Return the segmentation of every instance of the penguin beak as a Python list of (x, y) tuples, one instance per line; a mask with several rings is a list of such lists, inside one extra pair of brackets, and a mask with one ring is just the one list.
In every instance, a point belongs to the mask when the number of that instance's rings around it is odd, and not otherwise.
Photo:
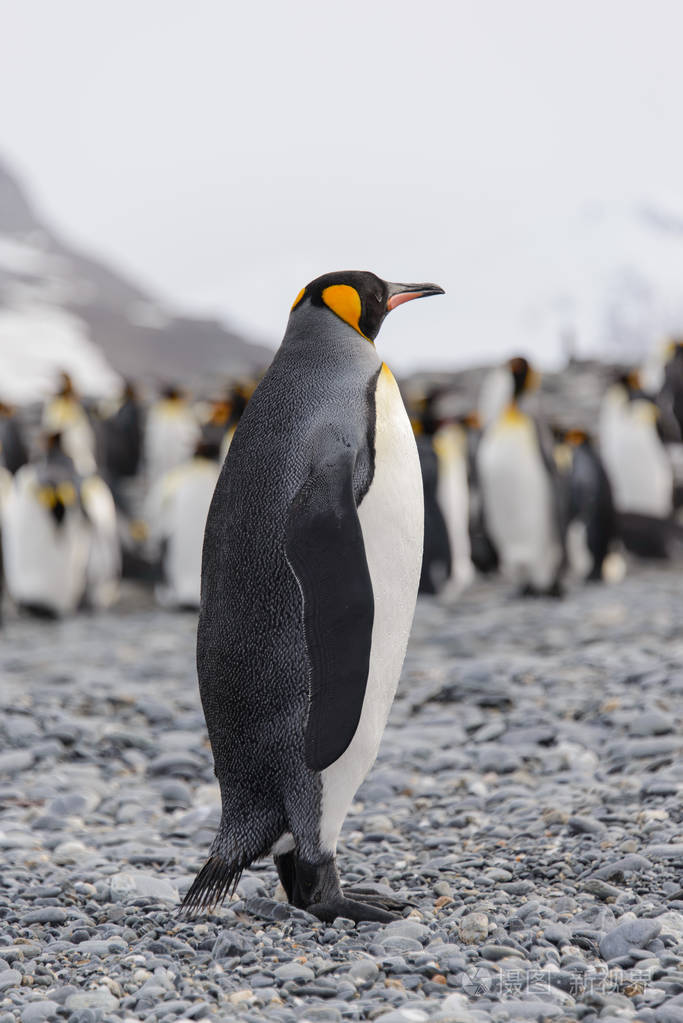
[(439, 286), (432, 283), (405, 284), (403, 283), (388, 283), (388, 289), (387, 312), (406, 302), (423, 297), (435, 295), (444, 294), (444, 289)]

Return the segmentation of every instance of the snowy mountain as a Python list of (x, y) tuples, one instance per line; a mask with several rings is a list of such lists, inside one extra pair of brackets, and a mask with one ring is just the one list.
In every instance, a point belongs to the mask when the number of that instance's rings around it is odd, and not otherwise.
[(167, 382), (178, 382), (196, 389), (214, 388), (225, 379), (254, 374), (268, 364), (273, 353), (268, 347), (252, 344), (217, 321), (180, 315), (100, 260), (75, 250), (44, 223), (15, 177), (0, 163), (0, 397), (16, 402), (30, 402), (51, 392), (60, 369), (70, 371), (80, 392), (93, 397), (109, 395), (120, 386), (121, 377), (130, 377), (154, 387)]

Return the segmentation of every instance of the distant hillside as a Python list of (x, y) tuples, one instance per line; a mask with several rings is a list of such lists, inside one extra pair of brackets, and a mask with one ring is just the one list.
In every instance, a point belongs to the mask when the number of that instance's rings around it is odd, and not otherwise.
[(178, 314), (128, 278), (95, 257), (76, 251), (46, 224), (13, 174), (0, 163), (0, 394), (19, 401), (31, 401), (50, 390), (57, 372), (64, 367), (72, 372), (80, 389), (95, 396), (112, 392), (124, 375), (154, 386), (164, 382), (179, 381), (195, 389), (215, 388), (222, 380), (257, 373), (269, 363), (273, 350), (250, 342), (218, 321)]

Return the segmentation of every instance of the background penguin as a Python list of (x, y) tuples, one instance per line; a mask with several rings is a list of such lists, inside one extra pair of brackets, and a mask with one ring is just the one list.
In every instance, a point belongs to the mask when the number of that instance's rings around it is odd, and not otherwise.
[(2, 622), (2, 599), (5, 587), (4, 578), (4, 571), (2, 551), (3, 510), (12, 490), (13, 484), (12, 474), (4, 466), (0, 465), (0, 625)]
[(673, 533), (673, 472), (671, 463), (658, 431), (659, 410), (656, 404), (641, 390), (638, 375), (632, 372), (621, 376), (604, 396), (600, 416), (600, 449), (612, 489), (621, 535), (628, 549), (641, 556), (663, 558), (668, 557), (670, 540)]
[(563, 538), (564, 534), (557, 477), (550, 446), (546, 445), (538, 424), (519, 408), (519, 399), (534, 384), (534, 375), (526, 359), (514, 358), (509, 363), (511, 399), (505, 409), (486, 428), (477, 453), (477, 467), (482, 493), (486, 526), (499, 557), (503, 573), (519, 585), (523, 595), (558, 595), (564, 559)]
[(22, 431), (14, 409), (0, 400), (0, 463), (9, 473), (14, 474), (28, 461), (28, 454)]
[[(496, 572), (499, 567), (499, 558), (486, 527), (482, 494), (477, 465), (478, 450), (483, 434), (480, 417), (477, 412), (469, 412), (458, 421), (465, 433), (467, 448), (467, 472), (469, 503), (469, 520), (468, 535), (471, 562), (476, 571), (485, 574)], [(508, 402), (512, 392), (508, 383)]]
[(603, 577), (603, 568), (610, 549), (617, 537), (617, 522), (611, 488), (606, 472), (591, 438), (583, 430), (573, 429), (564, 433), (562, 440), (567, 462), (565, 469), (568, 481), (567, 548), (569, 564), (576, 572), (588, 581), (600, 581)]
[(122, 566), (122, 556), (115, 501), (109, 486), (100, 476), (93, 474), (81, 482), (79, 495), (88, 535), (88, 558), (86, 568), (85, 602), (92, 608), (101, 609), (111, 606), (118, 599)]
[(301, 290), (294, 303), (282, 345), (243, 414), (221, 473), (207, 521), (202, 568), (202, 595), (197, 650), (200, 689), (222, 797), (222, 820), (208, 860), (183, 901), (186, 912), (214, 905), (250, 862), (273, 851), (287, 899), (323, 919), (386, 920), (390, 915), (379, 907), (344, 897), (334, 861), (338, 836), (354, 794), (374, 762), (398, 681), (413, 616), (421, 564), (423, 523), (422, 486), (414, 437), (396, 382), (377, 354), (373, 343), (386, 313), (404, 301), (443, 292), (434, 284), (388, 284), (370, 273), (349, 271), (324, 275)]
[(22, 467), (15, 476), (12, 490), (3, 507), (2, 532), (3, 556), (8, 592), (16, 604), (37, 615), (57, 617), (74, 611), (84, 595), (89, 551), (89, 536), (79, 496), (80, 481), (71, 459), (63, 453), (59, 434), (48, 437), (45, 457), (39, 462)]
[(452, 571), (451, 551), (447, 526), (438, 498), (439, 474), (438, 457), (434, 447), (433, 437), (422, 432), (421, 423), (413, 423), (423, 485), (424, 519), (424, 538), (422, 564), (419, 585), (419, 594), (434, 595), (440, 593), (446, 585)]
[(452, 421), (440, 425), (434, 436), (434, 448), (438, 461), (437, 499), (447, 527), (451, 556), (451, 569), (448, 588), (450, 595), (455, 596), (472, 581), (474, 574), (469, 533), (470, 511), (470, 499), (468, 477), (468, 436), (465, 428), (460, 422)]
[(201, 563), (204, 531), (209, 508), (219, 474), (219, 445), (202, 440), (197, 446), (194, 457), (188, 462), (171, 470), (162, 477), (150, 494), (146, 510), (146, 517), (149, 523), (150, 540), (160, 546), (161, 552), (163, 583), (156, 587), (157, 598), (162, 605), (188, 609), (198, 609), (200, 602)]
[(94, 472), (96, 468), (96, 438), (88, 416), (75, 389), (72, 379), (68, 373), (62, 372), (58, 390), (54, 398), (45, 405), (42, 423), (44, 432), (48, 435), (59, 435), (61, 439), (60, 447), (64, 454), (70, 457), (77, 472), (84, 476)]
[(123, 482), (136, 476), (140, 468), (143, 436), (142, 421), (142, 412), (135, 387), (131, 382), (127, 381), (117, 409), (103, 420), (104, 462), (106, 477), (117, 501), (121, 498), (120, 489)]
[(664, 370), (664, 378), (662, 390), (662, 394), (666, 398), (679, 427), (679, 439), (683, 440), (683, 340), (677, 340), (671, 344), (667, 361)]
[(153, 405), (148, 412), (145, 436), (145, 453), (148, 476), (151, 482), (155, 482), (169, 470), (185, 462), (190, 458), (200, 437), (200, 428), (194, 413), (178, 388), (171, 386), (164, 390), (162, 398)]

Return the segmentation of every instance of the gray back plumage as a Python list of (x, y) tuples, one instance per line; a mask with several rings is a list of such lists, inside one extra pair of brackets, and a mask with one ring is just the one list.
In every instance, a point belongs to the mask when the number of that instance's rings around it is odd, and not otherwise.
[[(354, 495), (358, 504), (372, 481), (374, 452), (374, 394), (381, 363), (372, 345), (328, 310), (306, 307), (292, 315), (284, 340), (270, 368), (253, 395), (238, 426), (214, 493), (205, 533), (197, 656), (200, 689), (225, 806), (231, 806), (230, 840), (252, 855), (261, 855), (283, 830), (285, 821), (314, 813), (320, 786), (320, 776), (304, 767), (303, 734), (310, 699), (301, 591), (285, 557), (285, 530), (290, 503), (315, 464), (317, 433), (333, 430), (342, 442), (358, 451), (354, 474)], [(301, 821), (301, 831), (315, 831), (315, 821)], [(240, 789), (249, 777), (249, 794)]]

